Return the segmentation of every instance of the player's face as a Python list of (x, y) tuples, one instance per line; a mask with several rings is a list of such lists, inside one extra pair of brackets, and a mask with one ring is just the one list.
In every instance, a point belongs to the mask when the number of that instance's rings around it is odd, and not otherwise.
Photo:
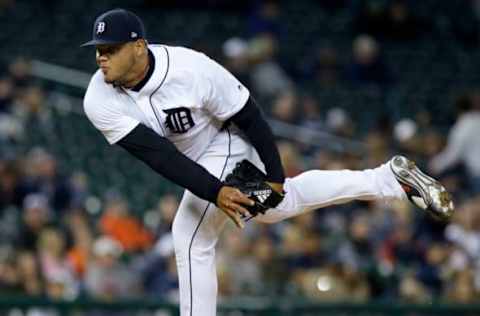
[(125, 80), (135, 63), (135, 58), (134, 49), (132, 43), (125, 43), (123, 44), (100, 45), (96, 46), (96, 59), (97, 63), (104, 75), (105, 81), (108, 83), (117, 83), (121, 85)]

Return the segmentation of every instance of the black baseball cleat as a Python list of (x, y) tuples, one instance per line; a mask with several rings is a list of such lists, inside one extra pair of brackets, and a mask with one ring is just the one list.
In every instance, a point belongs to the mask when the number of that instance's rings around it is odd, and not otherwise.
[(454, 209), (454, 204), (450, 194), (446, 191), (445, 187), (436, 180), (425, 174), (416, 166), (414, 162), (402, 156), (394, 156), (390, 162), (390, 167), (397, 180), (400, 184), (411, 202), (418, 207), (424, 210), (433, 217), (447, 222), (452, 216)]

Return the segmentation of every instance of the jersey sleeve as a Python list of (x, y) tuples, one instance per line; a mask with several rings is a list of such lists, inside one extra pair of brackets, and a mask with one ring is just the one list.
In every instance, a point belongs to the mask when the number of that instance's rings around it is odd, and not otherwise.
[(201, 77), (199, 81), (199, 87), (201, 90), (203, 106), (208, 111), (214, 116), (221, 121), (226, 121), (240, 110), (246, 103), (250, 95), (249, 90), (228, 71), (219, 64), (202, 53), (200, 64)]
[(119, 107), (114, 104), (113, 98), (106, 95), (101, 95), (92, 91), (90, 86), (84, 98), (84, 110), (88, 118), (91, 122), (106, 138), (109, 144), (114, 144), (124, 137), (136, 127), (139, 123), (139, 121), (123, 113)]

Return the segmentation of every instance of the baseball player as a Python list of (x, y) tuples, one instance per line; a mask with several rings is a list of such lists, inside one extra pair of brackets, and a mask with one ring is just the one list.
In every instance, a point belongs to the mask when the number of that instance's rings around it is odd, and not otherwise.
[[(398, 156), (375, 169), (359, 171), (344, 170), (338, 171), (311, 170), (292, 178), (285, 178), (272, 132), (246, 87), (215, 61), (203, 54), (187, 48), (150, 44), (146, 41), (143, 23), (134, 13), (121, 9), (115, 9), (100, 15), (93, 25), (93, 39), (81, 46), (94, 46), (99, 70), (93, 75), (84, 98), (84, 111), (94, 126), (101, 131), (109, 143), (120, 146), (166, 178), (186, 189), (174, 221), (172, 230), (180, 285), (180, 315), (185, 316), (212, 316), (216, 314), (217, 281), (215, 263), (215, 246), (219, 235), (229, 217), (239, 228), (244, 226), (244, 218), (253, 216), (259, 222), (274, 223), (314, 209), (355, 200), (386, 200), (407, 198), (430, 214), (447, 220), (453, 212), (453, 204), (448, 193), (438, 182), (423, 173), (408, 159)], [(255, 194), (244, 189), (251, 185), (250, 176), (264, 174)], [(238, 170), (240, 161), (248, 160), (246, 170)], [(224, 181), (230, 173), (238, 182), (232, 181), (232, 177)]]

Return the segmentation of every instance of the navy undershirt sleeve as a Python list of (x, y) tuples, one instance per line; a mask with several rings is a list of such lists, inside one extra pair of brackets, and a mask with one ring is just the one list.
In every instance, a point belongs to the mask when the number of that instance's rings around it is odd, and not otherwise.
[(259, 108), (251, 96), (244, 107), (229, 120), (239, 127), (243, 132), (256, 150), (265, 166), (267, 174), (267, 180), (271, 182), (283, 183), (285, 178), (284, 173), (279, 154), (272, 131)]
[(167, 139), (155, 133), (154, 131), (142, 124), (139, 124), (128, 134), (117, 143), (120, 146), (163, 176), (173, 182), (187, 189), (197, 196), (216, 204), (217, 195), (223, 185), (221, 181), (211, 174), (202, 166), (187, 157), (183, 154)]

